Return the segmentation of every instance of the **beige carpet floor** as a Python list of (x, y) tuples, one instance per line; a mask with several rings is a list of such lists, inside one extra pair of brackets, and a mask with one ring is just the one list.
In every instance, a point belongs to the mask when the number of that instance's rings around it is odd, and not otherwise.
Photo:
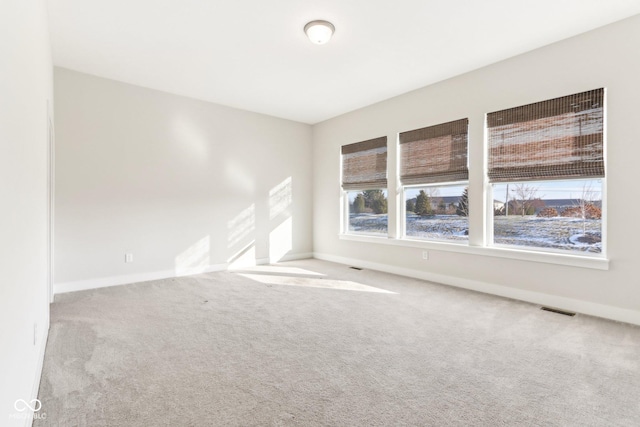
[(542, 311), (534, 305), (368, 270), (358, 271), (341, 265), (314, 260), (304, 260), (234, 272), (221, 272), (57, 295), (52, 308), (51, 325), (39, 395), (45, 420), (36, 420), (34, 426), (572, 426), (640, 426), (640, 327), (579, 315), (573, 317)]

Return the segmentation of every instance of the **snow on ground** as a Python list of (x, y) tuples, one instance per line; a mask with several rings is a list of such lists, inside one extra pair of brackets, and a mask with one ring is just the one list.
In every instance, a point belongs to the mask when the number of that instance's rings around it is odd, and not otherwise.
[[(601, 220), (587, 220), (583, 225), (583, 220), (579, 218), (565, 218), (561, 217), (547, 218), (532, 216), (499, 216), (494, 218), (494, 243), (500, 245), (523, 246), (595, 253), (600, 253), (602, 249), (601, 238)], [(406, 220), (407, 236), (422, 239), (456, 241), (468, 241), (468, 218), (455, 215), (439, 215), (431, 217), (422, 217), (412, 214), (408, 214)], [(349, 220), (349, 228), (351, 232), (379, 235), (387, 235), (387, 214), (380, 215), (370, 214), (351, 214)], [(585, 225), (586, 234), (582, 231)]]
[(358, 233), (362, 233), (378, 235), (387, 235), (388, 227), (388, 218), (387, 214), (378, 214), (380, 215), (372, 214), (363, 213), (359, 214), (350, 214), (349, 219), (349, 231)]
[[(444, 240), (464, 241), (468, 240), (468, 218), (455, 215), (440, 215), (429, 217), (423, 217), (413, 214), (408, 214), (406, 220), (406, 235), (413, 238)], [(380, 235), (387, 235), (387, 215), (363, 214), (350, 214), (349, 230), (353, 232)]]
[(468, 218), (456, 215), (438, 215), (431, 217), (423, 217), (413, 214), (407, 214), (406, 221), (406, 236), (415, 238), (441, 240), (468, 241)]
[[(529, 246), (596, 253), (600, 253), (602, 249), (601, 242), (601, 220), (588, 220), (584, 222), (579, 218), (568, 218), (560, 217), (544, 218), (532, 216), (512, 216), (506, 217), (500, 216), (494, 218), (494, 243), (504, 245)], [(583, 231), (583, 225), (586, 225), (586, 235)]]

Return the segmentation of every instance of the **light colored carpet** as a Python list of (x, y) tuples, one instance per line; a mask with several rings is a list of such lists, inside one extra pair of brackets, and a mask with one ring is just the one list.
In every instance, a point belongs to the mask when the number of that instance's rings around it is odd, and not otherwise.
[(52, 307), (51, 327), (39, 397), (47, 420), (36, 420), (34, 426), (289, 426), (403, 426), (640, 426), (640, 328), (586, 316), (569, 317), (542, 311), (534, 305), (372, 271), (357, 271), (341, 265), (314, 260), (303, 260), (238, 272), (221, 272), (58, 295)]

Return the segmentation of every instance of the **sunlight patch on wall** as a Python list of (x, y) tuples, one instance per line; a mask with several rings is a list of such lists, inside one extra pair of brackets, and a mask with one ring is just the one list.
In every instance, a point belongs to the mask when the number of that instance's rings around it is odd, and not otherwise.
[(270, 219), (274, 219), (281, 214), (291, 214), (290, 209), (292, 202), (292, 178), (289, 177), (271, 189), (269, 193), (269, 197)]
[(254, 267), (256, 264), (256, 258), (255, 243), (253, 240), (250, 244), (244, 247), (239, 251), (227, 260), (228, 268), (233, 269), (238, 269), (250, 267)]
[(275, 285), (292, 286), (318, 288), (367, 292), (392, 294), (396, 293), (355, 282), (350, 281), (326, 279), (272, 275), (263, 275), (242, 273), (239, 275), (261, 283)]
[(282, 259), (292, 248), (293, 243), (292, 241), (293, 237), (292, 232), (292, 218), (289, 217), (273, 230), (269, 235), (269, 256), (270, 262), (276, 262)]
[(206, 236), (196, 242), (180, 254), (175, 259), (175, 270), (177, 275), (193, 274), (203, 272), (210, 265), (210, 237)]
[(255, 204), (252, 204), (243, 210), (227, 223), (228, 235), (228, 247), (231, 248), (242, 242), (248, 236), (255, 231)]

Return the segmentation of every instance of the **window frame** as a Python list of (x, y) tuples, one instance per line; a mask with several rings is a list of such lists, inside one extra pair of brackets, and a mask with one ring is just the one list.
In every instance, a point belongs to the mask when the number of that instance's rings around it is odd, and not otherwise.
[[(601, 209), (602, 213), (601, 224), (601, 253), (584, 253), (552, 248), (541, 248), (532, 246), (503, 245), (494, 243), (494, 233), (493, 184), (489, 178), (489, 162), (490, 152), (488, 116), (493, 113), (487, 112), (484, 116), (483, 150), (484, 154), (484, 183), (483, 188), (484, 196), (484, 233), (483, 246), (490, 249), (517, 251), (523, 251), (543, 254), (551, 256), (571, 256), (594, 260), (601, 260), (606, 261), (606, 269), (608, 269), (608, 262), (607, 213), (608, 209), (607, 196), (607, 176), (605, 172), (603, 177), (583, 176), (568, 177), (563, 179), (513, 180), (508, 183), (525, 182), (529, 183), (542, 182), (561, 182), (585, 180), (601, 180)], [(608, 97), (607, 88), (602, 87), (602, 158), (604, 171), (608, 170), (607, 163), (608, 129), (608, 114), (607, 101)], [(544, 100), (537, 102), (539, 104), (552, 101), (556, 99), (573, 97), (582, 94), (578, 93)], [(510, 108), (516, 109), (525, 107), (532, 104), (527, 104)], [(601, 89), (595, 89), (587, 92), (594, 92)]]
[[(387, 193), (386, 197), (388, 202), (389, 196), (389, 186), (388, 177), (389, 163), (388, 159), (389, 153), (389, 146), (388, 137), (385, 135), (353, 143), (342, 144), (340, 147), (339, 161), (340, 211), (340, 231), (339, 235), (362, 236), (373, 238), (389, 238), (390, 232), (389, 227), (388, 212), (387, 215), (387, 231), (386, 235), (379, 234), (359, 233), (349, 231), (349, 207), (350, 205), (348, 192), (361, 192), (367, 190), (374, 190), (379, 189)], [(366, 183), (361, 187), (349, 185), (350, 188), (345, 189), (344, 176), (344, 165), (345, 147), (352, 147), (370, 144), (380, 144), (384, 139), (385, 157), (385, 177), (384, 181), (385, 187), (372, 186), (371, 183)], [(376, 149), (377, 148), (369, 148), (357, 151), (364, 151)]]

